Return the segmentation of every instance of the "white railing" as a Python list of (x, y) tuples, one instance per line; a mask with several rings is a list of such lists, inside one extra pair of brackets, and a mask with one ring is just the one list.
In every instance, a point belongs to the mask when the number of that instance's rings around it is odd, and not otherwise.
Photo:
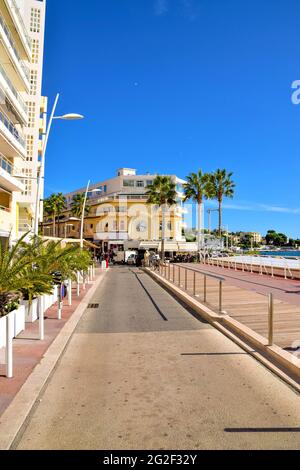
[(5, 22), (2, 16), (0, 14), (0, 26), (1, 24), (3, 30), (16, 57), (24, 73), (28, 80), (30, 80), (30, 72), (29, 67), (26, 66), (23, 60), (21, 60), (20, 56), (17, 49), (15, 42), (12, 36), (9, 28)]
[(26, 112), (27, 114), (28, 108), (25, 102), (18, 91), (16, 89), (9, 78), (8, 77), (2, 65), (0, 63), (0, 73), (4, 79), (9, 88), (21, 106), (25, 113)]
[(28, 33), (18, 6), (15, 0), (10, 0), (11, 6), (11, 7), (15, 12), (20, 24), (28, 46), (30, 49), (31, 51), (32, 43), (31, 39)]
[(277, 257), (253, 255), (249, 256), (245, 255), (246, 256), (218, 257), (208, 257), (204, 262), (204, 263), (222, 268), (234, 269), (235, 271), (240, 270), (243, 272), (257, 273), (260, 275), (269, 275), (272, 277), (279, 274), (283, 275), (285, 279), (296, 277), (294, 276), (300, 277), (300, 257), (291, 258)]
[(0, 111), (0, 120), (12, 135), (25, 150), (26, 146), (25, 138), (22, 132), (18, 130), (12, 122), (3, 112), (4, 111)]

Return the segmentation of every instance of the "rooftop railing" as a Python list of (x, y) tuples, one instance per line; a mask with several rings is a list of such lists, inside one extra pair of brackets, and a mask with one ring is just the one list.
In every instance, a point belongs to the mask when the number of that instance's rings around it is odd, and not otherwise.
[(24, 149), (26, 148), (26, 144), (24, 135), (18, 130), (17, 129), (10, 119), (1, 111), (0, 112), (0, 122), (2, 122), (12, 135), (19, 143)]
[(17, 58), (24, 73), (28, 80), (30, 79), (30, 71), (29, 69), (21, 59), (19, 54), (14, 40), (12, 36), (9, 28), (5, 22), (2, 16), (0, 14), (0, 25), (1, 25), (8, 40), (12, 49), (13, 49), (14, 53)]
[(27, 114), (28, 108), (25, 102), (18, 91), (16, 89), (9, 78), (8, 77), (2, 65), (0, 63), (0, 73), (3, 77), (7, 84), (10, 89), (21, 106), (25, 113), (26, 112)]

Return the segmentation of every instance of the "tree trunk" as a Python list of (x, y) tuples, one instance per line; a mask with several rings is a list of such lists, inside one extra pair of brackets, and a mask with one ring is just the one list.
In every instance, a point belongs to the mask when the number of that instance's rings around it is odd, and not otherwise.
[(60, 213), (58, 213), (57, 216), (57, 236), (59, 239), (60, 231)]
[(222, 233), (222, 201), (219, 201), (219, 215), (218, 213), (219, 217), (219, 237), (221, 237)]
[(56, 231), (55, 223), (55, 219), (56, 217), (54, 212), (52, 217), (53, 219), (53, 237), (55, 237), (55, 229)]
[(165, 259), (165, 209), (166, 209), (164, 204), (162, 207), (162, 232), (161, 249), (161, 259), (163, 263)]
[(197, 239), (198, 243), (198, 255), (202, 247), (202, 231), (203, 227), (202, 220), (202, 212), (203, 206), (202, 202), (198, 202), (198, 235)]

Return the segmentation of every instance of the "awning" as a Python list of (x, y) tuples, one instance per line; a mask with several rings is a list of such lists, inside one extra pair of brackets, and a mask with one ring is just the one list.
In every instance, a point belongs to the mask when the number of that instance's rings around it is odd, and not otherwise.
[(178, 251), (183, 252), (197, 252), (198, 250), (197, 244), (192, 242), (188, 242), (184, 243), (178, 243)]

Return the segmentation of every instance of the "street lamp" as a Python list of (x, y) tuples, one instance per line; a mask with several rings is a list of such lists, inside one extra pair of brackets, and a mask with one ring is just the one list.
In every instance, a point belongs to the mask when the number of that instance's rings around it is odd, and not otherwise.
[(207, 210), (208, 216), (208, 231), (210, 235), (211, 232), (211, 213), (214, 212), (219, 212), (219, 209), (209, 209)]
[(101, 190), (96, 188), (89, 191), (90, 181), (89, 179), (86, 189), (82, 210), (81, 218), (80, 237), (80, 248), (83, 248), (83, 227), (84, 223), (85, 209), (86, 205), (87, 197), (88, 192), (100, 192)]
[(39, 217), (40, 199), (41, 179), (44, 178), (45, 162), (45, 156), (49, 135), (51, 128), (53, 119), (70, 120), (77, 120), (85, 118), (82, 115), (73, 113), (62, 115), (64, 116), (54, 116), (57, 105), (59, 98), (59, 94), (57, 94), (54, 103), (52, 110), (47, 128), (44, 145), (42, 150), (41, 163), (39, 174), (37, 180), (36, 204), (35, 210), (34, 233), (38, 237)]

